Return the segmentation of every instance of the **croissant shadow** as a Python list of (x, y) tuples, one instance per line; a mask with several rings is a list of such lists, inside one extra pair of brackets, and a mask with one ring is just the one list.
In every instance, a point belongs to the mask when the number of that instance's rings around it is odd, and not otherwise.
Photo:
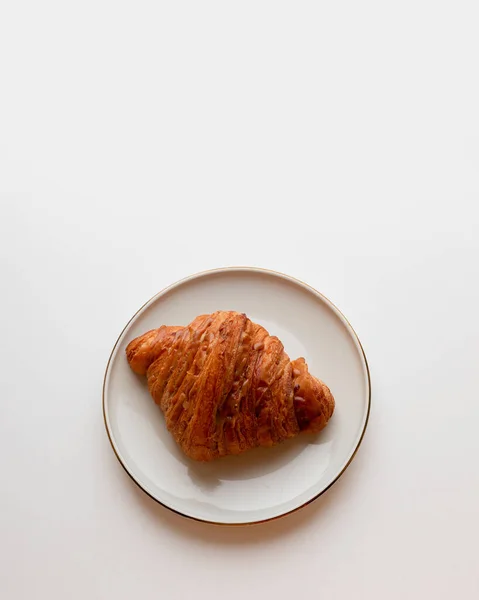
[(305, 449), (305, 442), (297, 438), (269, 449), (261, 448), (252, 449), (239, 456), (229, 456), (207, 463), (200, 463), (188, 460), (188, 473), (194, 484), (206, 491), (211, 490), (220, 485), (222, 480), (240, 480), (253, 479), (274, 471), (291, 461)]
[(201, 463), (182, 457), (182, 462), (188, 466), (188, 473), (193, 483), (205, 492), (211, 491), (221, 484), (221, 480), (248, 480), (263, 476), (279, 469), (291, 462), (311, 444), (325, 444), (331, 439), (327, 430), (317, 435), (301, 435), (271, 448), (257, 448), (250, 450), (238, 456), (227, 456), (208, 463)]

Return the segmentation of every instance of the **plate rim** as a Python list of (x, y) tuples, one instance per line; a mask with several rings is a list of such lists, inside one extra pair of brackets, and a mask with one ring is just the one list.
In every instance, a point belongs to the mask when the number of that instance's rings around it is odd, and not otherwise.
[[(256, 525), (280, 519), (299, 511), (316, 500), (331, 488), (345, 472), (355, 457), (362, 442), (368, 425), (371, 409), (371, 379), (369, 365), (364, 348), (357, 333), (347, 318), (342, 312), (330, 299), (310, 285), (295, 277), (275, 270), (265, 268), (249, 266), (230, 266), (204, 270), (185, 277), (167, 286), (155, 294), (140, 307), (128, 321), (119, 334), (112, 349), (106, 365), (102, 389), (102, 411), (105, 428), (112, 449), (118, 461), (132, 481), (148, 496), (161, 506), (178, 515), (198, 522), (227, 527), (238, 527)], [(290, 510), (274, 516), (263, 519), (244, 522), (225, 522), (209, 520), (184, 513), (162, 502), (143, 487), (130, 471), (116, 448), (107, 413), (106, 404), (106, 385), (111, 362), (116, 349), (124, 332), (136, 317), (149, 305), (171, 290), (195, 279), (223, 272), (251, 272), (260, 273), (281, 278), (307, 289), (326, 303), (341, 317), (348, 326), (361, 352), (366, 370), (367, 394), (367, 406), (366, 415), (360, 436), (352, 453), (345, 465), (328, 485), (317, 494), (302, 504)]]

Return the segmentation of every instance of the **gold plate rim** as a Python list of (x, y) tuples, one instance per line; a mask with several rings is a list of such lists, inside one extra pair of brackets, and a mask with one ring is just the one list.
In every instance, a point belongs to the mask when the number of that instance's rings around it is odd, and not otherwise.
[[(331, 488), (345, 472), (355, 457), (362, 442), (368, 425), (371, 409), (371, 379), (369, 366), (365, 351), (357, 333), (347, 318), (342, 312), (330, 299), (310, 285), (295, 277), (278, 271), (259, 267), (245, 266), (230, 266), (217, 268), (201, 271), (183, 278), (164, 288), (153, 296), (140, 307), (128, 321), (120, 333), (112, 349), (107, 363), (103, 380), (102, 393), (102, 409), (105, 428), (112, 449), (117, 459), (129, 477), (144, 493), (161, 506), (178, 515), (198, 522), (227, 527), (239, 527), (255, 525), (277, 520), (292, 514), (304, 508), (316, 500)], [(148, 305), (172, 289), (194, 279), (217, 273), (235, 271), (248, 271), (261, 272), (268, 275), (278, 276), (305, 287), (322, 299), (336, 311), (349, 326), (360, 348), (366, 368), (368, 393), (368, 400), (366, 416), (361, 434), (355, 448), (346, 464), (326, 488), (296, 508), (278, 515), (265, 519), (248, 522), (234, 523), (226, 523), (204, 519), (183, 513), (157, 499), (136, 480), (130, 472), (115, 448), (108, 422), (106, 412), (105, 393), (107, 377), (111, 361), (117, 346), (124, 332), (140, 312)]]

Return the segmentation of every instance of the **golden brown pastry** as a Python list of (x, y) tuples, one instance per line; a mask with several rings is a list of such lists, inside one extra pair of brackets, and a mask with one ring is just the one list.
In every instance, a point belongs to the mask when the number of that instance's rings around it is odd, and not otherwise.
[(278, 339), (240, 313), (220, 311), (212, 314), (198, 316), (186, 327), (163, 326), (134, 339), (126, 348), (128, 362), (135, 373), (146, 375), (151, 396), (164, 412), (167, 427), (186, 455), (195, 460), (208, 461), (225, 455), (238, 454), (258, 446), (271, 446), (302, 432), (319, 432), (326, 425), (334, 410), (334, 399), (328, 387), (310, 374), (303, 357), (291, 362)]

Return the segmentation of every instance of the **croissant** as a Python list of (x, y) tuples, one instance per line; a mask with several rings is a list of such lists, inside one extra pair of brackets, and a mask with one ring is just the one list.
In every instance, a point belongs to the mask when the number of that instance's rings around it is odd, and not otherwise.
[(134, 373), (147, 376), (148, 388), (154, 400), (164, 413), (167, 428), (187, 456), (197, 461), (208, 461), (227, 455), (236, 455), (258, 446), (272, 446), (303, 432), (317, 433), (326, 426), (334, 410), (334, 399), (328, 387), (309, 373), (305, 360), (300, 358), (291, 362), (279, 339), (241, 313), (220, 311), (212, 314), (198, 316), (187, 327), (165, 326), (150, 331), (130, 342), (126, 349), (127, 360)]

